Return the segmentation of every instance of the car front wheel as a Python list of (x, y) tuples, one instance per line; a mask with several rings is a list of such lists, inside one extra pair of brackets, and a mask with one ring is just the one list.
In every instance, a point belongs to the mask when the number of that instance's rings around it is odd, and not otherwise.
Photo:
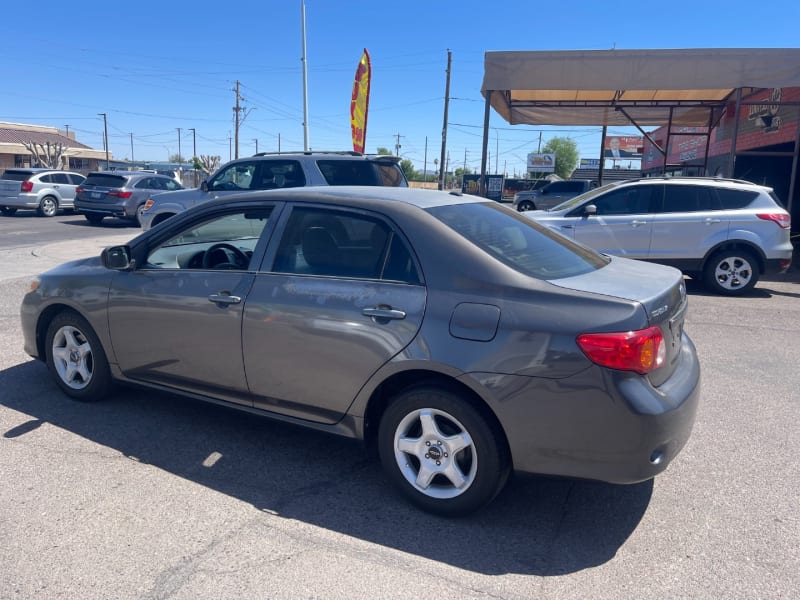
[(71, 311), (66, 311), (57, 315), (48, 326), (46, 337), (46, 360), (48, 368), (59, 386), (67, 395), (74, 399), (84, 401), (94, 401), (103, 398), (111, 388), (111, 379), (108, 361), (98, 338), (90, 325), (83, 317)]
[(524, 200), (519, 202), (517, 206), (517, 210), (521, 212), (535, 210), (536, 208), (533, 202), (529, 200)]
[(457, 516), (469, 513), (487, 504), (503, 489), (510, 472), (510, 458), (504, 438), (497, 425), (486, 417), (464, 397), (448, 390), (427, 386), (413, 388), (402, 393), (390, 403), (379, 424), (378, 445), (382, 464), (388, 476), (406, 497), (424, 510), (446, 516)]
[(739, 295), (753, 288), (759, 279), (759, 269), (755, 257), (749, 251), (732, 249), (719, 252), (709, 259), (704, 272), (704, 280), (707, 286), (716, 293), (727, 295)]

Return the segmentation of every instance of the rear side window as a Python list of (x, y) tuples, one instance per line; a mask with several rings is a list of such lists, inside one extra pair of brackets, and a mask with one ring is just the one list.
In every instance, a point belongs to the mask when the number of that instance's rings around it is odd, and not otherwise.
[(77, 174), (68, 174), (70, 181), (72, 185), (79, 185), (85, 181), (85, 177), (81, 175)]
[(301, 187), (306, 185), (306, 180), (301, 166), (299, 162), (292, 160), (269, 160), (261, 162), (258, 175), (251, 189), (264, 189), (262, 190)]
[[(49, 175), (50, 178), (49, 181), (56, 184), (62, 184), (67, 185), (70, 183), (67, 174), (63, 173), (54, 173)], [(44, 179), (41, 180), (44, 181)]]
[(408, 184), (402, 170), (397, 164), (391, 163), (376, 163), (382, 182), (382, 186), (395, 187), (407, 187)]
[(698, 185), (666, 185), (663, 204), (661, 212), (667, 213), (680, 212), (696, 212), (716, 210), (720, 209), (716, 196), (713, 195), (710, 188)]
[(758, 197), (758, 192), (750, 190), (740, 190), (717, 188), (716, 192), (723, 210), (728, 210), (741, 209), (746, 207)]
[(108, 174), (89, 174), (84, 183), (88, 186), (92, 186), (113, 188), (124, 187), (126, 183), (126, 178), (121, 176)]
[(364, 160), (318, 160), (317, 164), (325, 179), (328, 185), (334, 186), (351, 185), (380, 186), (384, 183), (374, 162)]

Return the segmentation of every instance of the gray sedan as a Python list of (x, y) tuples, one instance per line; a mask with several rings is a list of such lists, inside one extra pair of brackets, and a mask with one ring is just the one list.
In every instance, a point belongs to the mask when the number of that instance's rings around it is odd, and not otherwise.
[(35, 279), (21, 309), (26, 353), (45, 362), (63, 393), (77, 400), (94, 401), (111, 394), (115, 382), (174, 392), (364, 441), (380, 458), (389, 479), (417, 506), (442, 515), (462, 515), (485, 505), (500, 492), (513, 470), (626, 483), (644, 481), (663, 471), (688, 440), (698, 404), (700, 369), (694, 346), (683, 329), (687, 302), (682, 276), (677, 269), (598, 254), (546, 229), (508, 207), (472, 196), (403, 188), (305, 188), (246, 194), (201, 204), (98, 256), (68, 263)]

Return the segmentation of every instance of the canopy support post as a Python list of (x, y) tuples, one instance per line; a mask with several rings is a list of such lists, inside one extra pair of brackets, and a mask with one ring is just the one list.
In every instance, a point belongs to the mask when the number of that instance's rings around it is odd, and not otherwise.
[(491, 104), (491, 98), (494, 90), (486, 90), (484, 124), (482, 146), (481, 169), (479, 188), (479, 194), (483, 197), (487, 197), (487, 184), (486, 175), (487, 160), (489, 129), (489, 124)]
[(728, 163), (728, 171), (727, 176), (732, 179), (734, 178), (735, 172), (736, 143), (739, 129), (739, 118), (742, 100), (742, 87), (737, 88), (736, 99), (736, 105), (734, 117), (734, 126), (731, 141), (731, 145)]

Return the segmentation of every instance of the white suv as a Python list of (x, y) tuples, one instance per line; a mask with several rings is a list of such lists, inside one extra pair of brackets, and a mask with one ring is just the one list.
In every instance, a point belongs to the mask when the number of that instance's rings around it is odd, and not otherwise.
[(702, 278), (708, 287), (719, 294), (738, 295), (752, 288), (763, 273), (785, 271), (791, 264), (790, 218), (771, 188), (739, 180), (703, 178), (665, 178), (659, 177), (614, 182), (588, 192), (546, 211), (528, 211), (525, 215), (577, 241), (602, 252), (674, 266), (693, 278)]
[(337, 152), (310, 151), (286, 153), (261, 153), (251, 157), (238, 159), (225, 164), (198, 188), (158, 194), (147, 200), (140, 215), (140, 224), (145, 231), (165, 220), (195, 205), (218, 197), (256, 190), (280, 189), (292, 187), (353, 185), (407, 187), (407, 181), (399, 165), (399, 157), (384, 155), (364, 155), (353, 152)]

